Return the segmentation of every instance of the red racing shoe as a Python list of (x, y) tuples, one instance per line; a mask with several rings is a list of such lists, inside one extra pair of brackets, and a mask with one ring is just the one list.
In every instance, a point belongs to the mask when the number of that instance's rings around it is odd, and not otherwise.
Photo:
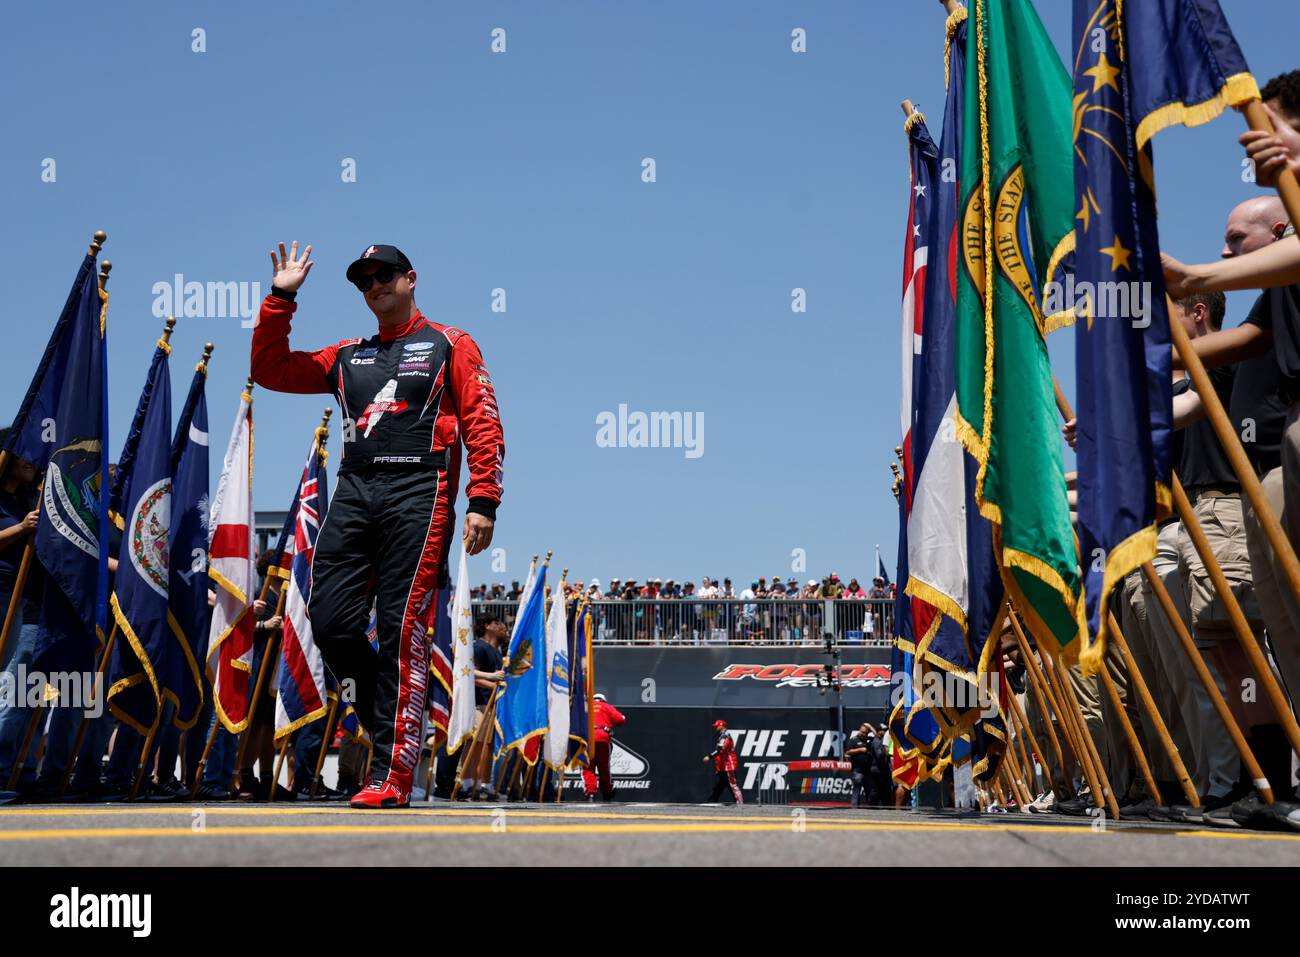
[(350, 799), (350, 807), (358, 809), (395, 809), (409, 807), (409, 795), (403, 793), (391, 783), (385, 782), (373, 782)]

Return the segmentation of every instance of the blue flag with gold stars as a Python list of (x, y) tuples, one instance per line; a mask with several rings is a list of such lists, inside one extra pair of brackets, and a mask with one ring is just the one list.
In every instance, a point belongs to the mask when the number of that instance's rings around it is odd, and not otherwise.
[(1174, 122), (1194, 125), (1258, 94), (1216, 0), (1149, 0), (1141, 4), (1107, 0), (1074, 0), (1073, 97), (1076, 206), (1076, 254), (1072, 288), (1057, 291), (1076, 314), (1078, 524), (1089, 630), (1098, 640), (1097, 655), (1104, 653), (1110, 592), (1125, 576), (1155, 556), (1157, 522), (1170, 512), (1171, 428), (1171, 341), (1157, 230), (1151, 135)]

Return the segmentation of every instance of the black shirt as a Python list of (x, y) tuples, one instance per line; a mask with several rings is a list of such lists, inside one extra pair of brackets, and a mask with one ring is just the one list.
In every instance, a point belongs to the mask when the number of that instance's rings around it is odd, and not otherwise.
[[(1239, 482), (1228, 458), (1207, 416), (1184, 429), (1183, 446), (1177, 469), (1178, 475), (1184, 487), (1188, 492), (1215, 487), (1231, 489), (1239, 488)], [(1237, 366), (1226, 366), (1209, 370), (1209, 376), (1220, 401), (1225, 408), (1229, 406)]]
[[(1282, 394), (1282, 381), (1276, 357), (1270, 352), (1238, 363), (1228, 415), (1253, 466), (1261, 475), (1281, 466), (1280, 443), (1290, 402)], [(1252, 311), (1253, 316), (1265, 297), (1261, 295)]]
[(1290, 404), (1300, 398), (1300, 284), (1264, 290), (1245, 321), (1271, 332), (1273, 343), (1272, 352), (1281, 382), (1280, 389), (1282, 397)]
[[(475, 670), (492, 673), (501, 670), (503, 663), (502, 653), (494, 646), (488, 642), (481, 639), (475, 639), (473, 655)], [(475, 698), (476, 706), (487, 706), (491, 692), (490, 688), (475, 687)]]
[(847, 755), (854, 772), (867, 773), (871, 768), (873, 758), (867, 738), (856, 733), (849, 738), (847, 751), (858, 747), (869, 749), (861, 753)]
[[(8, 594), (12, 593), (18, 570), (29, 536), (19, 535), (5, 547), (0, 549), (0, 591)], [(30, 497), (21, 490), (16, 494), (0, 489), (0, 530), (7, 529), (20, 524), (33, 508)]]

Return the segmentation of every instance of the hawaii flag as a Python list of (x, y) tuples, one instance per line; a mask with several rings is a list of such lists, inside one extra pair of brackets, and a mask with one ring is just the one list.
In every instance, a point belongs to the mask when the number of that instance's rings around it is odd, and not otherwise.
[(464, 741), (473, 735), (476, 719), (473, 647), (473, 621), (467, 565), (467, 557), (462, 540), (459, 564), (451, 613), (452, 642), (454, 655), (452, 671), (452, 697), (446, 749), (449, 754), (455, 753)]
[(280, 671), (279, 691), (277, 698), (274, 736), (277, 743), (297, 729), (324, 716), (328, 709), (326, 669), (321, 654), (314, 641), (307, 610), (312, 588), (312, 559), (323, 516), (328, 508), (328, 476), (325, 469), (325, 454), (318, 438), (314, 443), (300, 483), (292, 543), (292, 555), (285, 602), (282, 646), (284, 666)]
[(207, 667), (213, 687), (214, 704), (222, 722), (230, 733), (239, 734), (247, 725), (255, 615), (252, 610), (257, 583), (255, 564), (251, 483), (252, 467), (252, 430), (251, 393), (244, 391), (225, 457), (212, 514), (209, 573), (216, 595), (211, 620)]

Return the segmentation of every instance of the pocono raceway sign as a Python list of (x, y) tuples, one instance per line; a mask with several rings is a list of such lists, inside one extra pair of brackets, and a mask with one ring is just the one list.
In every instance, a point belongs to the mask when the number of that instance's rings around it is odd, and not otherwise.
[[(610, 768), (617, 799), (656, 802), (690, 803), (707, 800), (716, 772), (702, 759), (713, 748), (712, 722), (721, 717), (728, 722), (739, 763), (737, 779), (748, 801), (758, 800), (760, 790), (781, 801), (814, 803), (847, 801), (851, 786), (846, 769), (835, 758), (841, 753), (836, 695), (818, 687), (818, 679), (829, 660), (817, 647), (771, 647), (635, 648), (596, 646), (596, 685), (626, 717), (626, 724), (614, 729)], [(841, 648), (845, 732), (851, 734), (862, 721), (882, 722), (889, 702), (889, 649)], [(572, 770), (566, 777), (566, 789), (574, 796), (582, 789), (581, 773)]]

